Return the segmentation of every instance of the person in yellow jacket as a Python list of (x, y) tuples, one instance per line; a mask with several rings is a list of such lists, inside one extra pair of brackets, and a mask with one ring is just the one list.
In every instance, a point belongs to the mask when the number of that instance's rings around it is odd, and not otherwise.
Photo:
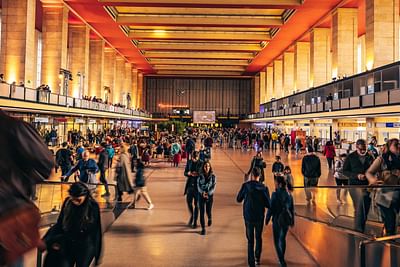
[(271, 136), (272, 142), (272, 149), (276, 150), (278, 142), (279, 142), (278, 139), (278, 134), (275, 132), (273, 132)]

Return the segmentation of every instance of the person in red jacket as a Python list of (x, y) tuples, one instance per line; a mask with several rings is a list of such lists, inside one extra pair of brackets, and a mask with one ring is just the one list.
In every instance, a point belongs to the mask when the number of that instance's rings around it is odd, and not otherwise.
[(335, 146), (334, 146), (332, 141), (328, 141), (325, 146), (324, 151), (324, 155), (326, 156), (328, 164), (329, 169), (331, 170), (333, 168), (333, 164), (336, 153), (335, 155)]

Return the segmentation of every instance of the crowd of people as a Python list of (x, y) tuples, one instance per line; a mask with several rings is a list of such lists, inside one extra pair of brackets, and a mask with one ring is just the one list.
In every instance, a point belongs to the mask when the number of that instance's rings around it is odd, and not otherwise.
[[(133, 128), (116, 127), (95, 133), (89, 130), (84, 137), (79, 131), (71, 131), (67, 142), (62, 143), (55, 156), (55, 169), (60, 171), (61, 182), (66, 182), (74, 175), (74, 181), (69, 190), (69, 196), (65, 199), (56, 224), (50, 228), (39, 247), (48, 251), (44, 266), (70, 266), (74, 264), (78, 266), (87, 266), (94, 260), (96, 264), (101, 256), (102, 238), (99, 206), (92, 196), (99, 182), (104, 185), (105, 191), (100, 197), (107, 198), (111, 196), (108, 181), (113, 178), (116, 182), (116, 201), (129, 201), (128, 209), (137, 209), (139, 199), (144, 199), (148, 210), (155, 208), (147, 187), (146, 168), (157, 162), (163, 162), (177, 169), (186, 158), (184, 169), (185, 183), (184, 194), (189, 214), (188, 226), (194, 229), (200, 226), (200, 235), (206, 235), (206, 229), (213, 225), (213, 208), (217, 177), (212, 167), (212, 148), (239, 149), (246, 154), (248, 150), (254, 150), (255, 154), (245, 175), (245, 181), (238, 192), (236, 201), (243, 204), (243, 213), (248, 243), (248, 266), (260, 264), (262, 249), (262, 237), (263, 227), (272, 221), (273, 239), (280, 266), (285, 266), (286, 237), (288, 230), (295, 222), (295, 215), (293, 193), (296, 189), (290, 166), (284, 164), (279, 154), (292, 153), (300, 154), (305, 150), (301, 166), (307, 205), (318, 205), (316, 198), (322, 166), (323, 157), (317, 151), (325, 155), (327, 168), (337, 183), (336, 196), (339, 205), (347, 203), (349, 193), (353, 203), (355, 214), (355, 230), (364, 232), (370, 207), (375, 204), (383, 219), (385, 235), (392, 235), (397, 233), (397, 219), (400, 203), (400, 195), (398, 189), (367, 187), (373, 185), (400, 185), (400, 169), (399, 140), (391, 139), (381, 148), (377, 147), (376, 138), (372, 137), (369, 143), (361, 139), (356, 142), (354, 152), (337, 155), (335, 142), (327, 141), (323, 147), (317, 137), (306, 137), (304, 141), (297, 137), (293, 143), (290, 136), (278, 130), (242, 129), (238, 128), (214, 129), (195, 129), (187, 128), (183, 134), (172, 134), (162, 131), (145, 133)], [(266, 171), (267, 167), (262, 151), (272, 150), (277, 154), (270, 173)], [(56, 129), (47, 132), (47, 141), (53, 145), (57, 135)], [(271, 175), (275, 185), (271, 194), (266, 182)], [(43, 162), (54, 160), (46, 151), (41, 153)], [(48, 169), (41, 171), (44, 180), (50, 175)], [(32, 196), (32, 186), (25, 194)], [(344, 187), (351, 184), (358, 187)], [(38, 143), (40, 136), (35, 136)]]

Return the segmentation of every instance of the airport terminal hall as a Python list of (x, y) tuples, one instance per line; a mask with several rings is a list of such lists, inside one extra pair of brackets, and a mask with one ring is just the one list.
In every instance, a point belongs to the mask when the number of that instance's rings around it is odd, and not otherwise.
[(324, 267), (400, 267), (400, 0), (0, 0), (0, 267)]

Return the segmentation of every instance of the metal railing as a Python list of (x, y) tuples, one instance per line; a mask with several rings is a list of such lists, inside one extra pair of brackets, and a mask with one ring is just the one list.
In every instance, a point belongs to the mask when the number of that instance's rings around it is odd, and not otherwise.
[(377, 238), (372, 238), (367, 240), (361, 241), (359, 245), (360, 261), (360, 267), (365, 267), (367, 266), (366, 255), (366, 246), (371, 244), (378, 243), (393, 241), (397, 239), (400, 239), (400, 234), (396, 235), (388, 236)]
[(150, 118), (152, 115), (144, 111), (121, 107), (103, 103), (86, 100), (63, 95), (55, 94), (49, 91), (43, 90), (33, 89), (22, 86), (12, 85), (2, 82), (4, 83), (0, 83), (0, 98), (4, 98), (18, 100), (43, 104), (61, 106), (74, 108), (94, 110), (97, 111), (110, 112), (132, 116), (144, 117), (145, 118)]

